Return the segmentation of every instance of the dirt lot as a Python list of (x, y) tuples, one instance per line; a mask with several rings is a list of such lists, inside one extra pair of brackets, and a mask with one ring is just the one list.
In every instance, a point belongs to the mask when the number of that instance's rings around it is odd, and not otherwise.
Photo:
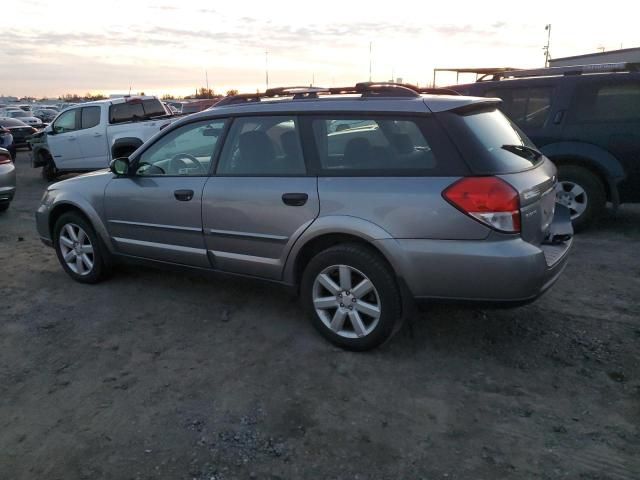
[(509, 479), (514, 478), (640, 479), (640, 207), (630, 206), (608, 216), (598, 228), (579, 237), (569, 266), (553, 290), (529, 307), (494, 311), (439, 305), (424, 310), (388, 344), (369, 354), (346, 353), (329, 345), (314, 332), (295, 300), (276, 287), (236, 279), (215, 281), (196, 274), (174, 274), (136, 267), (121, 268), (107, 283), (89, 287), (75, 283), (62, 272), (52, 250), (40, 244), (32, 217), (46, 183), (30, 168), (26, 151), (18, 159), (19, 191), (12, 207), (0, 220), (0, 479), (287, 479), (320, 478), (343, 479)]

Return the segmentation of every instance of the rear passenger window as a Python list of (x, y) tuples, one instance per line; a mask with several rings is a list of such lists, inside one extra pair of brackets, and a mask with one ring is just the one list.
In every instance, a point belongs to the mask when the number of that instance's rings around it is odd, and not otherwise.
[(551, 105), (552, 87), (532, 87), (530, 88), (500, 88), (487, 91), (484, 97), (497, 97), (503, 100), (500, 110), (508, 116), (519, 126), (524, 129), (531, 128), (538, 128), (543, 127), (548, 117)]
[(379, 172), (386, 174), (396, 171), (401, 172), (428, 171), (436, 168), (437, 162), (432, 150), (416, 121), (412, 119), (401, 119), (390, 117), (371, 118), (317, 118), (312, 120), (312, 126), (319, 157), (321, 169), (327, 173), (354, 172), (372, 173)]
[(94, 127), (98, 125), (100, 121), (100, 107), (94, 106), (92, 107), (83, 107), (81, 115), (81, 128), (85, 129)]
[(266, 116), (262, 117), (241, 117), (234, 120), (223, 149), (216, 174), (234, 176), (279, 176), (306, 175), (306, 170), (298, 130), (297, 121), (294, 117), (280, 116)]
[(577, 85), (569, 115), (568, 122), (572, 123), (640, 120), (640, 82), (594, 83), (590, 82)]

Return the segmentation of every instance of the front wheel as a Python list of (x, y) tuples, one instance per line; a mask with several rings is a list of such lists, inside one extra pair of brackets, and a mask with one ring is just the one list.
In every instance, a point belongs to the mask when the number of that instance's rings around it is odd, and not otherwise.
[(68, 275), (78, 282), (85, 283), (96, 283), (105, 278), (109, 269), (108, 252), (98, 237), (90, 223), (81, 215), (76, 212), (69, 212), (62, 215), (56, 222), (54, 229), (54, 245), (59, 262)]
[(362, 351), (372, 349), (390, 338), (394, 331), (394, 327), (401, 317), (401, 295), (392, 271), (378, 254), (357, 244), (345, 244), (332, 247), (317, 254), (308, 264), (303, 275), (301, 289), (302, 300), (312, 319), (313, 325), (323, 336), (336, 345), (346, 349)]
[(51, 158), (47, 158), (42, 168), (42, 177), (47, 181), (53, 181), (57, 178), (59, 173), (56, 167), (54, 162)]
[(582, 167), (574, 165), (559, 165), (558, 170), (558, 183), (556, 189), (556, 201), (569, 209), (574, 229), (578, 231), (583, 230), (589, 226), (603, 213), (606, 203), (606, 195), (604, 187), (599, 178), (590, 171)]

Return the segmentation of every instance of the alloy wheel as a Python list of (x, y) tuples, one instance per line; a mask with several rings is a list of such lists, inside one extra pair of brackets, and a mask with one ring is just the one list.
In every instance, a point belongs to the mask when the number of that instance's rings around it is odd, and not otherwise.
[(381, 302), (377, 291), (371, 280), (360, 271), (347, 265), (334, 265), (326, 268), (318, 274), (314, 282), (312, 292), (312, 298), (315, 311), (325, 326), (338, 335), (345, 338), (359, 338), (367, 335), (375, 329), (380, 319), (381, 311)]
[(586, 191), (579, 185), (570, 181), (559, 181), (556, 187), (556, 201), (562, 205), (566, 206), (570, 211), (571, 220), (574, 220), (583, 214), (587, 208), (588, 197)]
[(68, 223), (60, 230), (59, 239), (59, 246), (63, 259), (70, 270), (78, 275), (83, 276), (87, 275), (92, 271), (95, 260), (93, 246), (89, 237), (85, 231), (78, 225), (72, 223)]

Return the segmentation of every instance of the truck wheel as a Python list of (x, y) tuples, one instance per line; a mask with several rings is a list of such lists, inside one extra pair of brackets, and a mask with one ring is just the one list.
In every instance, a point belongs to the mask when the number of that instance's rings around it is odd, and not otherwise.
[(323, 336), (336, 345), (346, 349), (360, 351), (372, 349), (390, 338), (394, 331), (394, 326), (400, 321), (402, 310), (401, 294), (396, 282), (394, 274), (384, 261), (374, 252), (355, 244), (341, 244), (318, 253), (308, 264), (303, 274), (301, 288), (302, 302), (310, 315), (314, 326)]
[(558, 170), (559, 181), (556, 190), (556, 201), (569, 209), (573, 226), (576, 231), (583, 230), (593, 223), (603, 213), (606, 203), (605, 189), (600, 179), (588, 169), (574, 165), (559, 165)]
[(60, 263), (69, 276), (80, 283), (97, 283), (102, 280), (108, 275), (111, 265), (108, 251), (95, 232), (91, 224), (80, 214), (76, 212), (69, 212), (60, 216), (54, 227), (54, 247)]
[(55, 181), (59, 173), (56, 167), (54, 162), (51, 158), (47, 158), (42, 168), (42, 174), (43, 178), (47, 181)]

